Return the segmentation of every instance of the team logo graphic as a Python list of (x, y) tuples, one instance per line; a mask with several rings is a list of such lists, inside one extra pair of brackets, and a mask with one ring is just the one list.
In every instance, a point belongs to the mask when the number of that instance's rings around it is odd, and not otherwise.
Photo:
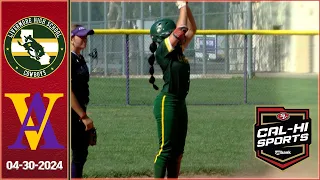
[(288, 116), (291, 116), (287, 113), (285, 112), (281, 112), (277, 115), (277, 119), (281, 121), (285, 121), (289, 119), (290, 117)]
[(282, 170), (284, 170), (293, 165), (309, 157), (309, 147), (311, 143), (311, 120), (309, 116), (309, 109), (286, 109), (282, 107), (256, 107), (256, 123), (254, 129), (254, 146), (256, 154), (256, 157)]
[[(5, 97), (9, 98), (12, 102), (17, 113), (19, 119), (22, 126), (19, 132), (18, 136), (16, 140), (13, 144), (8, 147), (10, 149), (27, 149), (27, 146), (22, 144), (22, 140), (25, 134), (31, 150), (37, 150), (41, 137), (43, 137), (45, 143), (39, 149), (61, 149), (65, 147), (59, 144), (55, 135), (49, 118), (54, 106), (54, 105), (59, 98), (63, 97), (63, 93), (44, 93), (43, 97), (48, 99), (49, 101), (47, 108), (46, 109), (42, 98), (40, 93), (36, 93), (33, 97), (29, 107), (27, 106), (26, 102), (26, 98), (30, 98), (31, 95), (28, 93), (5, 93)], [(33, 119), (31, 115), (34, 112), (37, 122)]]
[(21, 75), (25, 77), (32, 78), (38, 78), (45, 77), (51, 74), (59, 67), (62, 62), (64, 58), (65, 52), (65, 40), (62, 32), (56, 24), (47, 18), (36, 16), (31, 17), (27, 17), (18, 21), (11, 27), (7, 33), (4, 44), (4, 53), (8, 63), (14, 71)]

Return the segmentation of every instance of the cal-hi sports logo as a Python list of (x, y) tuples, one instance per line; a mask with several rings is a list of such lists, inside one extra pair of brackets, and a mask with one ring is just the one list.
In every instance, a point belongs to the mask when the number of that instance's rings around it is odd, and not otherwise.
[[(28, 143), (31, 150), (37, 150), (41, 138), (42, 136), (44, 140), (44, 144), (39, 149), (61, 149), (65, 147), (59, 143), (56, 137), (49, 118), (54, 106), (56, 102), (59, 98), (63, 97), (63, 93), (43, 93), (43, 96), (39, 93), (34, 94), (31, 100), (29, 107), (27, 106), (26, 99), (31, 98), (31, 94), (27, 93), (5, 93), (5, 97), (10, 98), (17, 113), (18, 120), (22, 125), (16, 139), (14, 143), (7, 148), (12, 149), (28, 149), (27, 145), (24, 145), (22, 141), (25, 134)], [(46, 109), (43, 99), (48, 99), (48, 104)], [(36, 117), (33, 119), (31, 115), (34, 113)]]
[(309, 157), (309, 146), (311, 143), (311, 120), (309, 116), (309, 109), (286, 109), (282, 107), (256, 107), (256, 123), (254, 127), (254, 148), (256, 153), (256, 157), (282, 170), (284, 170), (289, 167)]
[(47, 76), (54, 72), (58, 68), (62, 62), (65, 54), (65, 40), (63, 35), (61, 31), (57, 25), (49, 19), (43, 17), (35, 16), (27, 17), (18, 21), (11, 27), (7, 33), (4, 44), (4, 50), (6, 58), (8, 63), (14, 71), (21, 75), (25, 77), (32, 78), (39, 78)]

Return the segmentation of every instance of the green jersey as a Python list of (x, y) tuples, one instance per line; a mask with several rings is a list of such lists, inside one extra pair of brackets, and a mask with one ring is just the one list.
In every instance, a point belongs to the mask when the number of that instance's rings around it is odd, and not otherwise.
[(163, 72), (163, 76), (164, 84), (162, 91), (176, 95), (180, 99), (184, 99), (187, 95), (189, 91), (190, 81), (190, 66), (182, 51), (182, 47), (178, 45), (174, 48), (171, 45), (168, 38), (160, 43), (155, 53), (156, 61), (160, 66)]

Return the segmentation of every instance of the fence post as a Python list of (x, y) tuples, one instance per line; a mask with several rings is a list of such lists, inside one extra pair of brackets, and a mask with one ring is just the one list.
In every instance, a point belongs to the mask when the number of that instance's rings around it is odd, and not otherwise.
[[(140, 41), (140, 47), (139, 45), (140, 51), (140, 75), (144, 75), (144, 52), (145, 54), (144, 50), (145, 45), (144, 41), (145, 37), (144, 35), (140, 35), (139, 37)], [(141, 13), (140, 11), (141, 26), (140, 29), (144, 29), (144, 24), (145, 22), (144, 17), (144, 13), (143, 9), (144, 7), (143, 0), (140, 4)]]
[[(107, 35), (104, 35), (103, 45), (104, 47), (103, 52), (104, 50), (104, 60), (105, 64), (104, 69), (104, 76), (107, 76), (108, 74), (108, 59), (107, 61), (108, 57), (107, 59), (108, 54), (107, 47), (110, 47), (108, 46), (107, 45)], [(107, 13), (105, 13), (104, 18), (104, 28), (108, 28), (107, 21)], [(104, 2), (104, 12), (107, 12), (107, 4), (108, 3)]]
[(207, 58), (206, 43), (206, 35), (203, 35), (203, 48), (202, 52), (203, 56), (203, 73), (204, 75), (207, 74), (207, 62), (208, 58)]
[(247, 36), (249, 36), (245, 34), (244, 39), (244, 61), (243, 65), (244, 73), (244, 104), (247, 104), (247, 78), (248, 74), (247, 61), (248, 61), (247, 56), (248, 50), (247, 52), (248, 47), (248, 43)]
[[(250, 80), (254, 74), (252, 71), (253, 70), (252, 65), (253, 60), (252, 57), (252, 35), (247, 35), (246, 34), (248, 43), (248, 47), (247, 51), (248, 50), (247, 54), (248, 60), (247, 65), (248, 63), (247, 69), (248, 67), (248, 75)], [(248, 23), (247, 21), (248, 29), (251, 30), (252, 30), (252, 3), (250, 0), (248, 3)]]
[[(206, 35), (203, 35), (203, 52), (202, 50), (203, 56), (203, 74), (206, 74), (207, 72), (207, 58), (206, 43)], [(204, 29), (206, 29), (205, 22), (206, 24), (205, 9), (205, 2), (202, 2), (202, 29), (206, 30)]]
[[(164, 16), (164, 3), (162, 0), (160, 6), (161, 18), (165, 17)], [(142, 9), (141, 11), (143, 11)]]
[[(88, 29), (91, 29), (91, 2), (88, 2), (87, 11), (88, 9), (88, 24), (87, 22)], [(89, 62), (89, 73), (91, 74), (93, 71), (92, 59), (91, 56), (88, 56)], [(91, 48), (91, 42), (92, 40), (91, 37), (89, 41), (87, 41), (87, 47), (89, 48), (86, 48), (90, 51), (88, 51), (90, 54)]]
[[(224, 51), (225, 55), (224, 59), (225, 65), (225, 74), (228, 74), (229, 72), (229, 35), (225, 35), (225, 44)], [(229, 29), (229, 24), (228, 26), (229, 20), (229, 2), (225, 2), (225, 19), (224, 17), (225, 23), (225, 29)]]
[[(122, 14), (121, 28), (125, 29), (126, 28), (125, 24), (126, 26), (126, 2), (121, 2)], [(124, 52), (122, 56), (122, 75), (125, 75), (125, 67), (126, 69), (125, 62), (126, 64), (125, 60), (126, 52), (125, 53), (126, 49), (126, 37), (122, 36), (123, 38), (123, 50)]]
[(125, 55), (126, 59), (125, 57), (126, 71), (126, 105), (129, 105), (130, 103), (130, 94), (129, 87), (130, 89), (129, 82), (129, 73), (130, 75), (129, 70), (129, 34), (126, 34), (125, 39), (125, 44), (126, 44), (125, 48), (126, 50)]
[(314, 60), (314, 44), (315, 46), (314, 42), (315, 36), (313, 35), (311, 36), (309, 36), (309, 48), (310, 46), (309, 51), (309, 73), (312, 73), (313, 72)]

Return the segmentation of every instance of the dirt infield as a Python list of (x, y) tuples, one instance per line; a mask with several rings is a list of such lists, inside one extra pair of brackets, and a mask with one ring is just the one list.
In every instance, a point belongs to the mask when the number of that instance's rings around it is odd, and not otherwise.
[(253, 175), (247, 175), (250, 174), (250, 170), (248, 170), (249, 172), (239, 173), (241, 174), (230, 176), (213, 176), (205, 175), (185, 176), (180, 176), (180, 178), (192, 179), (203, 178), (208, 180), (212, 178), (232, 179), (235, 178), (277, 178), (275, 179), (290, 178), (301, 179), (303, 178), (308, 179), (315, 178), (319, 179), (319, 173), (318, 175), (319, 168), (318, 164), (317, 159), (313, 158), (315, 159), (306, 159), (295, 165), (294, 165), (283, 171), (274, 167), (270, 165), (269, 169), (264, 172), (265, 173)]
[(291, 167), (290, 167), (286, 170), (282, 171), (278, 169), (274, 168), (271, 169), (264, 175), (261, 177), (268, 178), (318, 178), (319, 175), (318, 172), (319, 169), (318, 164), (316, 160), (308, 159), (306, 159), (301, 162)]

